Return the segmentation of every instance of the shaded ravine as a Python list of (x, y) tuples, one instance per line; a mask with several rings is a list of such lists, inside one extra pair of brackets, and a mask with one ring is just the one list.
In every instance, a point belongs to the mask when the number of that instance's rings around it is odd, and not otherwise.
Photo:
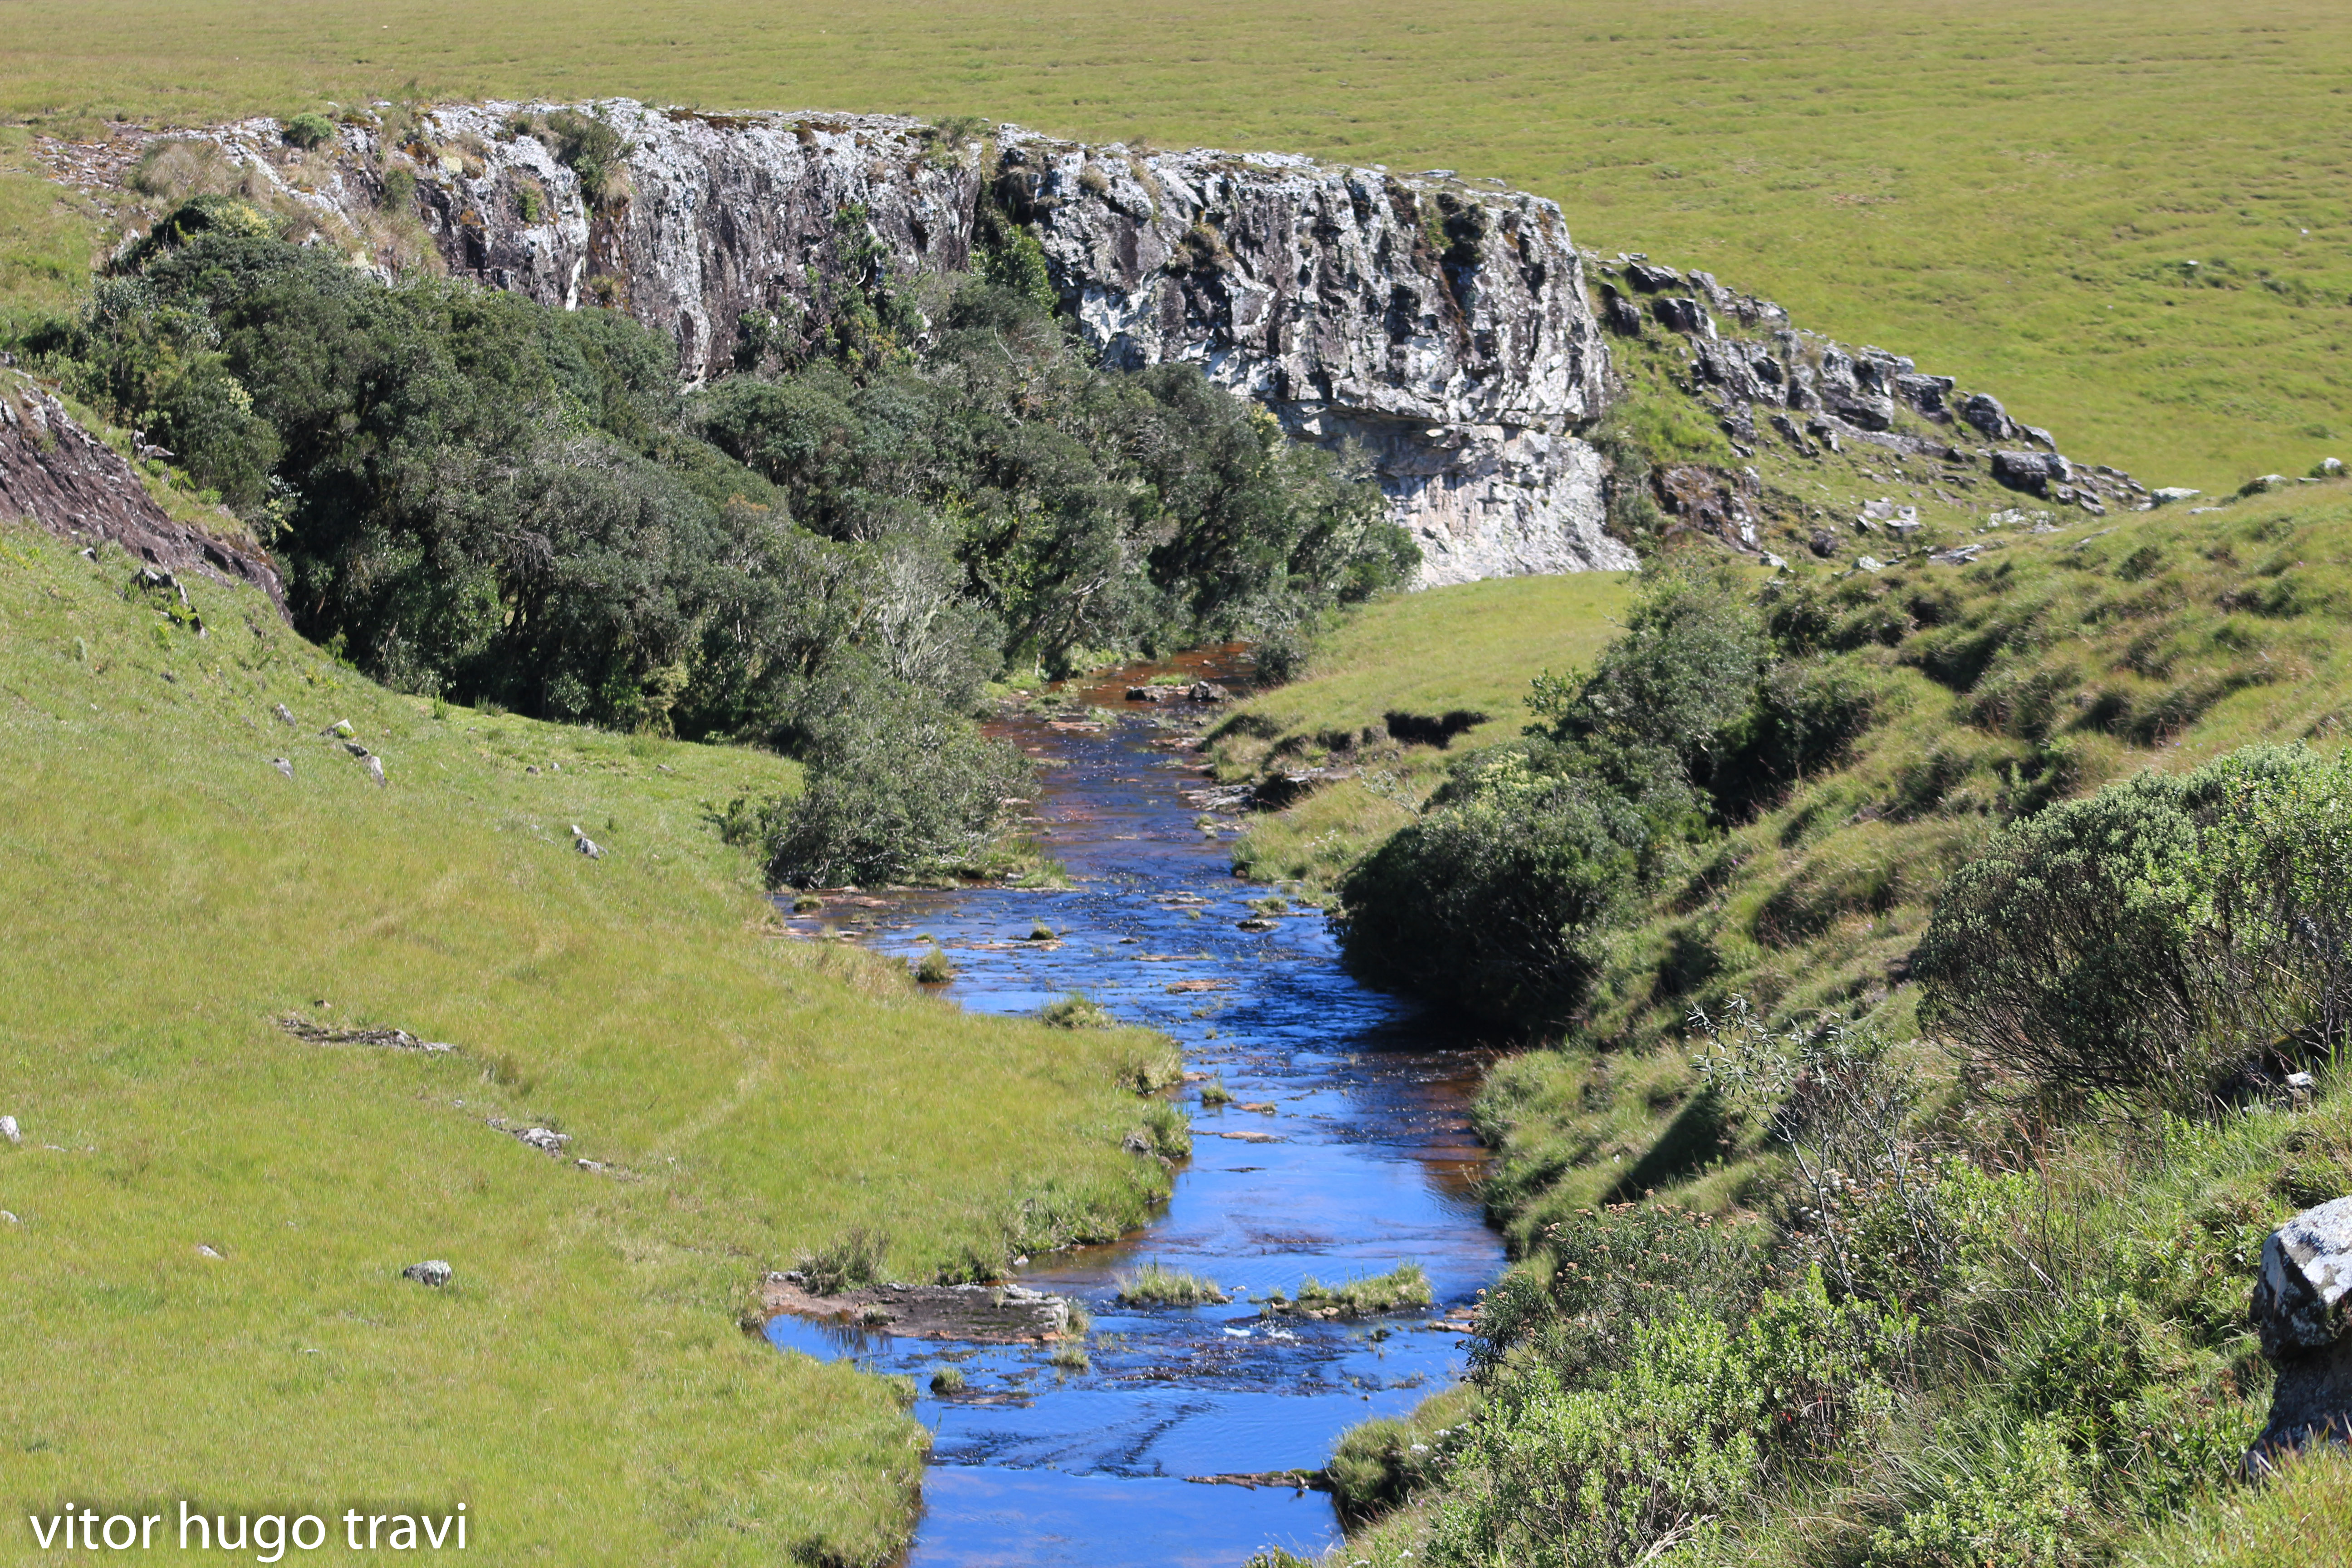
[[(914, 1567), (1235, 1564), (1267, 1544), (1312, 1553), (1340, 1539), (1330, 1499), (1315, 1491), (1190, 1483), (1187, 1477), (1321, 1466), (1348, 1425), (1405, 1411), (1461, 1372), (1460, 1339), (1429, 1325), (1495, 1278), (1504, 1257), (1472, 1191), (1484, 1154), (1468, 1130), (1465, 1106), (1483, 1059), (1436, 1022), (1346, 977), (1320, 915), (1280, 917), (1265, 931), (1239, 928), (1261, 889), (1232, 877), (1228, 849), (1181, 792), (1202, 782), (1149, 709), (1086, 730), (1024, 715), (992, 727), (1044, 760), (1038, 837), (1071, 874), (1066, 892), (979, 888), (835, 901), (793, 922), (806, 935), (852, 934), (889, 953), (913, 954), (936, 937), (960, 971), (950, 994), (972, 1011), (1024, 1014), (1076, 990), (1181, 1042), (1188, 1069), (1221, 1075), (1237, 1104), (1205, 1110), (1190, 1084), (1195, 1144), (1165, 1212), (1128, 1240), (1037, 1258), (1016, 1272), (1022, 1284), (1084, 1298), (1095, 1319), (1089, 1371), (1055, 1369), (1045, 1348), (962, 1345), (870, 1336), (787, 1315), (772, 1320), (767, 1334), (780, 1347), (915, 1377), (919, 1416), (936, 1432)], [(1265, 1320), (1242, 1297), (1386, 1269), (1409, 1259), (1429, 1271), (1436, 1309), (1352, 1323)], [(1235, 1295), (1233, 1306), (1138, 1310), (1116, 1303), (1114, 1276), (1149, 1259), (1209, 1277)], [(1120, 710), (1128, 682), (1170, 666), (1087, 681), (1080, 695)], [(929, 1392), (933, 1372), (957, 1366), (967, 1389), (946, 1398)], [(1026, 940), (1042, 921), (1056, 939)]]

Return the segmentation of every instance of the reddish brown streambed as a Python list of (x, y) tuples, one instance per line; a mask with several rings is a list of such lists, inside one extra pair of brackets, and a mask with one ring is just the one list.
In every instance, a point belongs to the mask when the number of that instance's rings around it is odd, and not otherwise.
[[(1346, 977), (1320, 916), (1288, 916), (1244, 931), (1261, 889), (1234, 879), (1225, 838), (1202, 832), (1192, 758), (1164, 744), (1171, 706), (1127, 701), (1128, 686), (1164, 673), (1221, 680), (1238, 672), (1230, 649), (1087, 680), (1081, 695), (1119, 716), (1098, 727), (1023, 714), (994, 728), (1043, 760), (1039, 835), (1072, 875), (1066, 892), (982, 888), (839, 904), (794, 921), (808, 935), (845, 929), (884, 951), (912, 954), (935, 935), (958, 964), (953, 996), (976, 1012), (1029, 1012), (1076, 990), (1182, 1043), (1189, 1068), (1221, 1075), (1238, 1104), (1194, 1112), (1195, 1148), (1164, 1215), (1127, 1241), (1032, 1260), (1018, 1282), (1085, 1299), (1096, 1320), (1088, 1370), (1057, 1368), (1046, 1345), (947, 1344), (857, 1332), (782, 1315), (768, 1330), (780, 1347), (914, 1375), (936, 1438), (913, 1563), (919, 1567), (1234, 1564), (1266, 1544), (1310, 1553), (1339, 1540), (1329, 1499), (1313, 1491), (1195, 1484), (1185, 1478), (1319, 1467), (1349, 1424), (1405, 1410), (1460, 1371), (1458, 1337), (1431, 1326), (1474, 1298), (1503, 1263), (1473, 1191), (1484, 1157), (1466, 1125), (1466, 1102), (1485, 1058), (1445, 1025)], [(1241, 1297), (1388, 1269), (1408, 1259), (1427, 1268), (1437, 1296), (1433, 1310), (1349, 1323), (1265, 1319)], [(1135, 1310), (1117, 1305), (1113, 1276), (1149, 1259), (1214, 1279), (1236, 1298), (1226, 1307)], [(954, 1365), (964, 1391), (942, 1397), (928, 1392), (934, 1371)], [(1054, 942), (1024, 941), (1040, 920), (1058, 933)]]

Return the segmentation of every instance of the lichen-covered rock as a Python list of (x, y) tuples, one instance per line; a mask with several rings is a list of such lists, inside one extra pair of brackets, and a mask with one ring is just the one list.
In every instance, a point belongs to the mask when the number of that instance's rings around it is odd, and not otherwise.
[(2265, 1353), (2278, 1364), (2270, 1418), (2249, 1457), (2259, 1468), (2271, 1452), (2323, 1438), (2340, 1442), (2352, 1436), (2352, 1337), (2346, 1334), (2347, 1297), (2352, 1294), (2352, 1195), (2304, 1211), (2273, 1232), (2264, 1243), (2249, 1314)]
[(689, 382), (720, 374), (770, 345), (815, 342), (840, 303), (878, 266), (898, 279), (969, 268), (984, 201), (1033, 226), (1065, 306), (1112, 363), (1197, 363), (1214, 383), (1265, 405), (1295, 437), (1360, 447), (1423, 552), (1423, 582), (1634, 565), (1632, 550), (1602, 532), (1601, 462), (1580, 433), (1601, 413), (1607, 353), (1585, 295), (1582, 265), (1556, 204), (1495, 185), (1328, 164), (1292, 155), (1091, 148), (1006, 127), (961, 143), (908, 118), (788, 114), (710, 115), (613, 100), (588, 109), (618, 137), (625, 176), (588, 188), (545, 127), (559, 105), (497, 103), (433, 109), (394, 148), (366, 126), (346, 127), (334, 173), (288, 181), (277, 123), (257, 121), (209, 132), (235, 161), (361, 234), (376, 232), (386, 168), (414, 168), (416, 208), (446, 269), (561, 307), (606, 303), (672, 335)]
[(2249, 1313), (2267, 1355), (2278, 1357), (2332, 1347), (2342, 1334), (2347, 1294), (2352, 1292), (2352, 1197), (2342, 1197), (2297, 1215), (2266, 1238)]

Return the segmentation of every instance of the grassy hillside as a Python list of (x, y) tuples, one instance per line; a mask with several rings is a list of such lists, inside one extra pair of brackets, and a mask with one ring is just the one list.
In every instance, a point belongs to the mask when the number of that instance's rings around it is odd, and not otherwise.
[(1449, 758), (1507, 738), (1525, 721), (1523, 699), (1534, 676), (1586, 661), (1613, 633), (1612, 614), (1627, 600), (1630, 574), (1597, 573), (1491, 581), (1394, 595), (1354, 613), (1317, 647), (1304, 678), (1244, 701), (1211, 733), (1208, 755), (1224, 781), (1310, 768), (1355, 772), (1278, 815), (1256, 816), (1236, 848), (1236, 867), (1264, 881), (1296, 882), (1315, 897), (1370, 844), (1402, 825), (1412, 807), (1441, 782)]
[(1801, 321), (1850, 342), (1879, 342), (2002, 396), (2020, 418), (2055, 429), (2070, 453), (2207, 490), (2263, 470), (2300, 471), (2352, 429), (2352, 388), (2341, 353), (2352, 314), (2352, 237), (2341, 140), (2325, 135), (2352, 85), (2352, 15), (2318, 0), (2209, 5), (2184, 0), (2001, 0), (1972, 6), (1890, 6), (1847, 0), (1632, 5), (1618, 0), (1488, 5), (1311, 3), (1274, 12), (1228, 0), (1101, 8), (969, 0), (841, 9), (718, 0), (681, 12), (593, 1), (559, 9), (420, 0), (267, 10), (194, 0), (19, 0), (0, 58), (0, 113), (86, 133), (104, 116), (181, 122), (379, 97), (628, 94), (712, 107), (816, 107), (989, 116), (1075, 135), (1276, 148), (1501, 178), (1560, 200), (1580, 242), (1703, 268), (1784, 301)]
[[(719, 842), (709, 813), (735, 797), (792, 788), (793, 768), (763, 754), (593, 733), (385, 693), (290, 635), (257, 595), (189, 584), (203, 630), (137, 590), (119, 552), (86, 562), (47, 535), (13, 525), (0, 542), (0, 1093), (24, 1140), (0, 1148), (0, 1237), (11, 1503), (339, 1510), (355, 1501), (471, 1509), (470, 1549), (494, 1562), (881, 1562), (905, 1539), (924, 1440), (883, 1384), (771, 1349), (736, 1325), (757, 1277), (864, 1225), (887, 1231), (897, 1278), (988, 1276), (1011, 1252), (1131, 1225), (1167, 1184), (1163, 1166), (1118, 1149), (1143, 1109), (1127, 1086), (1165, 1049), (1150, 1037), (974, 1019), (917, 995), (901, 971), (853, 952), (781, 940), (746, 855)], [(399, 1026), (453, 1053), (304, 1043), (276, 1024), (288, 1013), (334, 1027)], [(326, 727), (341, 719), (385, 767), (383, 788)], [(436, 1292), (399, 1277), (427, 1257), (453, 1264), (455, 1282)], [(487, 1122), (571, 1134), (552, 1159)], [(573, 848), (575, 823), (604, 848), (593, 861)]]
[[(1591, 995), (1563, 1040), (1498, 1064), (1476, 1110), (1499, 1157), (1486, 1194), (1523, 1263), (1481, 1323), (1496, 1348), (1531, 1290), (1578, 1311), (1546, 1354), (1574, 1364), (1578, 1321), (1604, 1335), (1576, 1402), (1554, 1409), (1506, 1367), (1493, 1384), (1554, 1426), (1489, 1425), (1454, 1391), (1407, 1423), (1373, 1423), (1349, 1436), (1331, 1471), (1352, 1506), (1383, 1515), (1335, 1562), (1480, 1562), (1467, 1520), (1528, 1508), (1580, 1472), (1697, 1498), (1712, 1483), (1696, 1458), (1660, 1458), (1642, 1432), (1706, 1430), (1707, 1411), (1640, 1404), (1681, 1340), (1645, 1340), (1620, 1321), (1695, 1323), (1716, 1312), (1739, 1330), (1758, 1298), (1832, 1344), (1852, 1326), (1798, 1290), (1807, 1257), (1832, 1261), (1786, 1149), (1801, 1111), (1706, 1085), (1694, 1058), (1726, 1051), (1690, 1024), (1694, 1007), (1723, 1019), (1742, 997), (1782, 1027), (1840, 1016), (1885, 1045), (1863, 1047), (1934, 1217), (1916, 1243), (1884, 1175), (1852, 1163), (1833, 1230), (1883, 1275), (1874, 1290), (1917, 1316), (1899, 1353), (1797, 1378), (1862, 1376), (1832, 1431), (1687, 1542), (1688, 1562), (1838, 1565), (2251, 1562), (2291, 1531), (2332, 1541), (2352, 1511), (2343, 1468), (2324, 1464), (2259, 1497), (2232, 1490), (2237, 1458), (2262, 1422), (2269, 1379), (2243, 1324), (2254, 1252), (2269, 1226), (2352, 1185), (2352, 1114), (2325, 1071), (2313, 1103), (2254, 1102), (2206, 1123), (2099, 1119), (2069, 1127), (1921, 1030), (1912, 963), (1946, 880), (2011, 820), (2148, 769), (2174, 774), (2256, 742), (2339, 749), (2352, 706), (2352, 485), (2336, 481), (2250, 496), (2198, 516), (2178, 510), (1978, 535), (1984, 555), (1964, 567), (1913, 556), (1880, 573), (1804, 561), (1759, 592), (1772, 634), (1868, 717), (1850, 748), (1722, 835), (1696, 841), (1613, 925)], [(1423, 680), (1428, 642), (1343, 678), (1353, 707), (1370, 711)], [(1612, 1454), (1571, 1459), (1586, 1421), (1632, 1435)], [(1608, 1537), (1591, 1497), (1565, 1509), (1585, 1542)], [(1721, 1364), (1771, 1366), (1769, 1347), (1741, 1344)], [(1319, 710), (1312, 679), (1289, 710)]]
[(1877, 1018), (1897, 1035), (1912, 1028), (1908, 965), (1943, 880), (2011, 816), (2147, 767), (2174, 772), (2259, 740), (2340, 744), (2352, 698), (2352, 488), (2338, 481), (2284, 498), (2253, 498), (2202, 518), (2164, 512), (2010, 539), (1968, 568), (1912, 564), (1878, 574), (1821, 572), (1780, 597), (1777, 616), (1802, 619), (1855, 679), (1878, 720), (1843, 764), (1811, 778), (1675, 877), (1616, 942), (1574, 1048), (1526, 1058), (1491, 1080), (1483, 1108), (1507, 1152), (1494, 1194), (1523, 1240), (1545, 1224), (1601, 1199), (1698, 1182), (1708, 1205), (1737, 1201), (1743, 1170), (1715, 1165), (1714, 1131), (1683, 1116), (1691, 1085), (1684, 1032), (1688, 1010), (1741, 994), (1778, 1016), (1827, 1010)]

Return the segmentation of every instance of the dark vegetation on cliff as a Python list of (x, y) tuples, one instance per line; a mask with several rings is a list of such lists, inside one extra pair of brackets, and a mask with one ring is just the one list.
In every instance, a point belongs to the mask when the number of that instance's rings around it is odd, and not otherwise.
[(158, 446), (263, 536), (283, 563), (297, 626), (395, 689), (618, 730), (754, 742), (809, 758), (817, 787), (756, 813), (780, 879), (801, 882), (930, 874), (971, 864), (1017, 790), (1012, 760), (971, 734), (967, 715), (1010, 661), (1057, 672), (1093, 654), (1231, 637), (1296, 638), (1328, 609), (1399, 580), (1414, 558), (1373, 488), (1338, 458), (1286, 440), (1270, 420), (1178, 365), (1128, 375), (1096, 367), (1037, 298), (1014, 230), (978, 277), (936, 289), (929, 316), (877, 264), (856, 269), (834, 326), (814, 351), (682, 395), (667, 341), (611, 311), (551, 310), (506, 294), (420, 278), (388, 285), (278, 232), (282, 224), (239, 200), (192, 201), (122, 257), (78, 317), (27, 332), (25, 346), (72, 392)]

